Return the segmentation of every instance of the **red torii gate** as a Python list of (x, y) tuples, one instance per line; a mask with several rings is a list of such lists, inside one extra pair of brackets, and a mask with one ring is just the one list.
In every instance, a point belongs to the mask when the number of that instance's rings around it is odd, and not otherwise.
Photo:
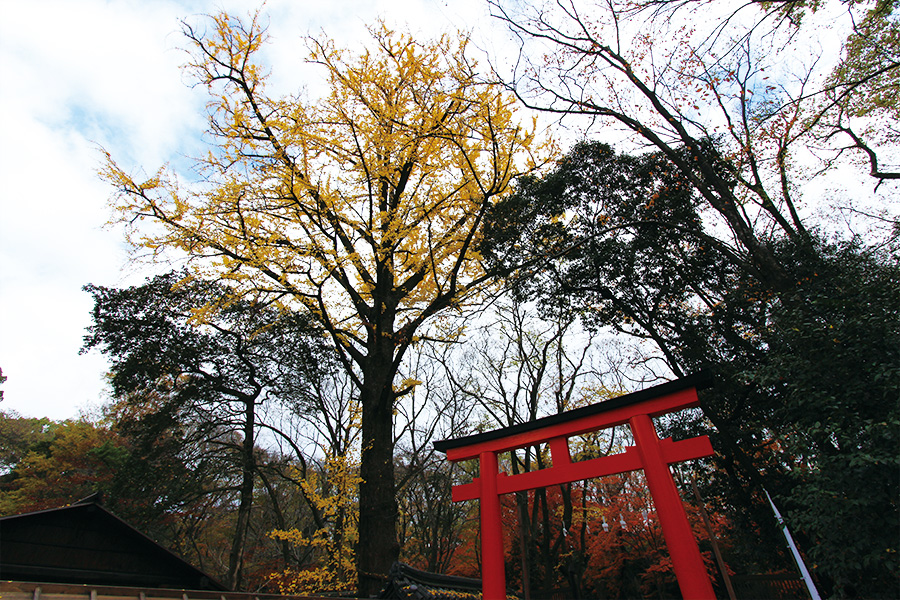
[[(652, 417), (699, 405), (696, 390), (711, 385), (711, 378), (704, 372), (603, 402), (507, 428), (455, 439), (436, 442), (433, 446), (453, 462), (479, 458), (481, 474), (470, 483), (454, 486), (452, 492), (453, 502), (480, 499), (483, 600), (506, 600), (506, 590), (500, 499), (503, 494), (643, 469), (683, 597), (687, 599), (716, 599), (668, 464), (713, 455), (713, 450), (707, 435), (679, 441), (659, 438), (652, 422)], [(572, 462), (567, 438), (625, 423), (629, 424), (635, 443), (622, 453), (583, 461)], [(553, 466), (544, 469), (513, 475), (498, 472), (498, 454), (543, 443), (549, 444)]]

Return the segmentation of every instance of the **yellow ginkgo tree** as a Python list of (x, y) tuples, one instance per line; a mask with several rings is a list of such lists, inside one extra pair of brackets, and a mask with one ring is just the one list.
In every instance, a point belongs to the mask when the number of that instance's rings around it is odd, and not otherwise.
[(324, 71), (329, 91), (318, 100), (266, 95), (266, 77), (255, 59), (267, 36), (256, 15), (246, 22), (223, 13), (212, 18), (208, 33), (184, 26), (192, 48), (189, 69), (210, 92), (209, 132), (215, 144), (201, 164), (203, 182), (186, 186), (166, 167), (143, 182), (109, 159), (103, 175), (116, 186), (115, 205), (122, 220), (132, 226), (132, 242), (155, 251), (179, 250), (193, 257), (196, 267), (216, 276), (239, 292), (310, 312), (332, 338), (343, 366), (355, 383), (362, 409), (358, 562), (361, 594), (373, 593), (398, 553), (395, 529), (397, 510), (394, 491), (392, 414), (396, 399), (412, 389), (414, 382), (396, 382), (403, 357), (434, 315), (472, 300), (494, 279), (484, 268), (477, 251), (485, 211), (509, 192), (512, 179), (537, 168), (549, 152), (546, 143), (536, 141), (534, 123), (519, 125), (512, 97), (499, 86), (479, 78), (475, 63), (466, 55), (466, 36), (445, 36), (427, 44), (380, 24), (370, 27), (371, 40), (363, 54), (354, 56), (325, 39), (309, 39), (309, 60)]

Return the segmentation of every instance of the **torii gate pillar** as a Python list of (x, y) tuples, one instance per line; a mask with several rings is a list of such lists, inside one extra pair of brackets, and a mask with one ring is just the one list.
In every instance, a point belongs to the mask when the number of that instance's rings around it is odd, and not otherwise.
[[(711, 378), (704, 374), (698, 374), (600, 403), (511, 427), (457, 439), (437, 442), (433, 445), (453, 462), (478, 458), (481, 471), (472, 483), (453, 486), (453, 501), (479, 499), (481, 512), (482, 582), (484, 600), (506, 600), (506, 590), (500, 497), (504, 494), (630, 471), (643, 469), (683, 597), (687, 600), (715, 600), (715, 595), (669, 467), (671, 463), (713, 455), (713, 450), (707, 435), (675, 442), (669, 438), (660, 441), (651, 418), (700, 404), (695, 390), (711, 384)], [(630, 426), (635, 444), (619, 454), (572, 463), (567, 438), (626, 423)], [(549, 444), (553, 466), (541, 470), (512, 475), (499, 472), (497, 454), (543, 443)]]

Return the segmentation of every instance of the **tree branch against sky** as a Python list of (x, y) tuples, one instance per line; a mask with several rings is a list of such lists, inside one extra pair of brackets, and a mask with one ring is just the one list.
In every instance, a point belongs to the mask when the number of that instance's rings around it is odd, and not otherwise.
[(356, 58), (323, 38), (309, 38), (309, 60), (323, 69), (330, 92), (320, 100), (266, 96), (264, 75), (255, 57), (267, 38), (257, 15), (244, 22), (222, 13), (199, 26), (185, 24), (185, 34), (192, 47), (189, 72), (209, 90), (211, 153), (199, 163), (205, 181), (187, 188), (165, 167), (145, 181), (136, 180), (110, 158), (103, 175), (119, 190), (114, 202), (121, 219), (135, 226), (133, 242), (155, 251), (178, 250), (195, 259), (197, 268), (262, 301), (302, 307), (317, 320), (332, 339), (342, 365), (355, 382), (363, 409), (360, 526), (360, 592), (371, 593), (381, 584), (367, 574), (385, 574), (396, 555), (392, 414), (396, 398), (413, 388), (394, 380), (404, 356), (430, 318), (446, 309), (458, 308), (492, 282), (493, 275), (484, 271), (476, 250), (484, 215), (493, 203), (508, 193), (513, 178), (538, 168), (543, 158), (534, 133), (517, 122), (512, 95), (479, 79), (475, 63), (466, 56), (466, 37), (423, 43), (380, 24), (372, 26), (369, 49)]
[[(841, 171), (841, 165), (856, 165), (857, 173), (869, 175), (865, 197), (889, 218), (897, 219), (886, 201), (898, 158), (894, 128), (896, 103), (887, 99), (897, 80), (896, 44), (885, 43), (879, 52), (859, 41), (867, 30), (887, 43), (896, 33), (896, 21), (889, 8), (882, 11), (880, 20), (865, 12), (868, 28), (845, 26), (862, 7), (834, 2), (819, 6), (816, 15), (806, 3), (796, 5), (792, 22), (774, 9), (767, 13), (754, 4), (739, 2), (587, 2), (564, 0), (534, 6), (491, 0), (495, 15), (521, 39), (523, 58), (514, 71), (500, 74), (528, 106), (560, 115), (571, 123), (576, 115), (592, 119), (595, 126), (611, 127), (621, 132), (630, 147), (661, 150), (691, 181), (764, 279), (775, 280), (781, 275), (759, 235), (775, 234), (799, 238), (809, 235), (802, 221), (816, 206), (801, 191), (818, 173)], [(821, 38), (849, 35), (843, 59)], [(679, 156), (678, 148), (686, 147), (690, 153)], [(808, 12), (801, 26), (797, 14)], [(859, 188), (852, 189), (859, 202)]]

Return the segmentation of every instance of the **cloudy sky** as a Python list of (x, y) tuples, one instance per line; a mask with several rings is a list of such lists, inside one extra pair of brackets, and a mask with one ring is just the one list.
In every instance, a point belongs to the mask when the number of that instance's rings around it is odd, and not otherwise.
[[(242, 16), (260, 4), (247, 0), (190, 1), (146, 0), (0, 0), (0, 367), (7, 378), (1, 410), (59, 419), (75, 417), (103, 402), (105, 361), (97, 354), (79, 355), (84, 329), (90, 322), (91, 297), (80, 289), (87, 283), (117, 287), (141, 282), (147, 273), (130, 264), (121, 231), (103, 226), (110, 216), (107, 204), (111, 189), (95, 174), (101, 162), (100, 146), (110, 151), (122, 167), (142, 167), (151, 172), (166, 161), (175, 163), (202, 150), (204, 92), (188, 87), (178, 66), (184, 61), (180, 23), (223, 9)], [(323, 32), (349, 48), (365, 37), (364, 24), (380, 17), (390, 24), (432, 37), (446, 31), (474, 28), (474, 41), (503, 39), (503, 29), (489, 18), (484, 0), (271, 0), (265, 6), (273, 41), (267, 52), (278, 85), (287, 92), (304, 84), (293, 65), (303, 56), (302, 35)]]

